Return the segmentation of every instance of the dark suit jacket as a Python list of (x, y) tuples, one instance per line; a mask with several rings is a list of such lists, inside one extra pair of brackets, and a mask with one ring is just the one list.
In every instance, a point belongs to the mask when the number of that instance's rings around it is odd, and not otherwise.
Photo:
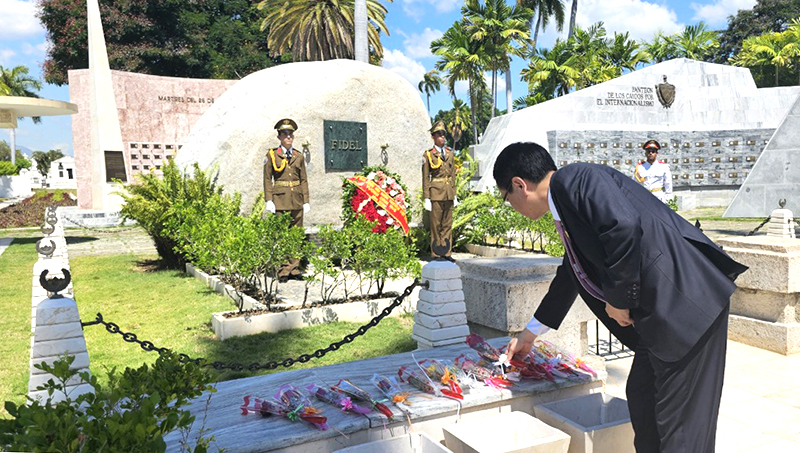
[(535, 315), (540, 322), (552, 328), (558, 328), (579, 293), (590, 308), (623, 344), (633, 349), (643, 346), (661, 360), (671, 362), (680, 360), (697, 342), (727, 305), (735, 287), (733, 280), (748, 268), (733, 260), (698, 229), (686, 221), (632, 179), (608, 166), (578, 163), (566, 166), (553, 174), (550, 184), (550, 193), (563, 225), (573, 244), (582, 266), (593, 282), (602, 288), (604, 297), (614, 308), (629, 309), (635, 326), (623, 328), (605, 313), (604, 304), (584, 291), (574, 274), (566, 256)]

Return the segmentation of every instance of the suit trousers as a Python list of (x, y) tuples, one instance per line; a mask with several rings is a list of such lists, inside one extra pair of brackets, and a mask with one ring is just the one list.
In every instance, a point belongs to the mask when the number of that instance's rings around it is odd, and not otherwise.
[(449, 245), (446, 256), (450, 256), (452, 248), (452, 216), (454, 200), (431, 200), (430, 222), (431, 236), (431, 249), (434, 256), (438, 255), (434, 251), (434, 245), (444, 246), (447, 242)]
[[(285, 263), (283, 263), (278, 273), (278, 278), (285, 278), (290, 276), (295, 277), (301, 275), (300, 264), (300, 259), (292, 259)], [(298, 210), (276, 211), (276, 215), (281, 215), (287, 213), (291, 216), (291, 226), (296, 226), (303, 227), (303, 209)]]
[(714, 453), (716, 430), (723, 383), (727, 343), (728, 309), (726, 308), (684, 358), (676, 362), (663, 362), (641, 346), (637, 347), (627, 383), (626, 393), (635, 437), (634, 442), (637, 453), (655, 453), (659, 452), (678, 453)]

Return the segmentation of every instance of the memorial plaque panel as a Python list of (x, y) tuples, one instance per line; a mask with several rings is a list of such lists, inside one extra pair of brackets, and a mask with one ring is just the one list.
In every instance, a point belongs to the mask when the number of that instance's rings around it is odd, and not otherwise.
[(125, 165), (122, 151), (105, 151), (106, 182), (112, 182), (117, 179), (123, 182), (127, 182)]
[(338, 171), (358, 171), (368, 164), (367, 135), (367, 123), (324, 120), (324, 138), (325, 172)]

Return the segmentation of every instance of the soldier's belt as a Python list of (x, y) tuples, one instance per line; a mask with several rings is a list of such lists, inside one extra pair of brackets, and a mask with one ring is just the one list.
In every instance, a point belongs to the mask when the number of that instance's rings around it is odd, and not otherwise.
[(663, 188), (656, 188), (652, 189), (650, 189), (648, 190), (652, 193), (663, 191)]
[(276, 181), (274, 182), (274, 186), (279, 187), (295, 187), (300, 185), (300, 181), (299, 180), (295, 180), (293, 181)]
[(432, 182), (449, 182), (451, 179), (451, 177), (436, 177), (431, 179)]

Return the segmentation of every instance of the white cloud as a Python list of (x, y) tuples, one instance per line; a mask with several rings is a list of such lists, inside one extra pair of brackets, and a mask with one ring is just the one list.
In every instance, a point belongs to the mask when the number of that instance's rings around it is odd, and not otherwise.
[(36, 0), (4, 0), (0, 17), (0, 39), (14, 39), (30, 37), (43, 32), (43, 29), (36, 15), (37, 11)]
[(445, 13), (450, 12), (461, 6), (464, 2), (461, 0), (403, 0), (402, 8), (406, 15), (412, 18), (418, 23), (422, 17), (431, 13), (431, 9), (435, 10), (436, 13)]
[[(640, 0), (581, 0), (578, 7), (577, 25), (584, 29), (602, 20), (607, 33), (611, 36), (616, 32), (621, 33), (628, 32), (633, 40), (651, 40), (657, 31), (661, 30), (665, 34), (672, 34), (683, 30), (685, 25), (678, 21), (677, 14), (663, 3), (656, 3)], [(552, 22), (544, 32), (540, 31), (537, 47), (551, 48), (557, 38), (565, 39), (568, 35), (569, 19), (569, 7), (567, 8), (564, 27), (562, 32), (558, 32)]]
[(48, 43), (44, 41), (39, 44), (35, 45), (28, 42), (24, 42), (21, 46), (23, 54), (27, 55), (44, 56), (47, 50)]
[(434, 40), (440, 38), (443, 34), (442, 30), (426, 28), (420, 33), (412, 33), (411, 35), (407, 35), (401, 31), (398, 31), (398, 34), (404, 37), (403, 44), (405, 48), (405, 53), (411, 58), (425, 58), (434, 57), (430, 50), (430, 43)]
[(426, 71), (423, 65), (417, 61), (409, 57), (399, 50), (386, 50), (384, 54), (382, 66), (387, 69), (396, 73), (410, 82), (416, 88), (423, 77)]
[[(639, 40), (651, 40), (657, 31), (661, 30), (665, 34), (671, 34), (684, 30), (684, 25), (678, 22), (676, 13), (664, 4), (652, 3), (640, 0), (583, 0), (578, 7), (578, 15), (576, 22), (582, 28), (586, 28), (599, 21), (603, 21), (608, 34), (629, 32), (632, 39)], [(565, 23), (565, 35), (569, 24)], [(568, 22), (568, 16), (564, 22)]]
[(0, 65), (7, 66), (10, 64), (11, 60), (16, 54), (16, 52), (10, 49), (0, 49)]
[(691, 3), (691, 8), (696, 12), (692, 21), (703, 21), (712, 28), (726, 28), (728, 16), (734, 15), (740, 10), (745, 9), (751, 9), (756, 4), (756, 0), (716, 0), (715, 2), (708, 4)]

